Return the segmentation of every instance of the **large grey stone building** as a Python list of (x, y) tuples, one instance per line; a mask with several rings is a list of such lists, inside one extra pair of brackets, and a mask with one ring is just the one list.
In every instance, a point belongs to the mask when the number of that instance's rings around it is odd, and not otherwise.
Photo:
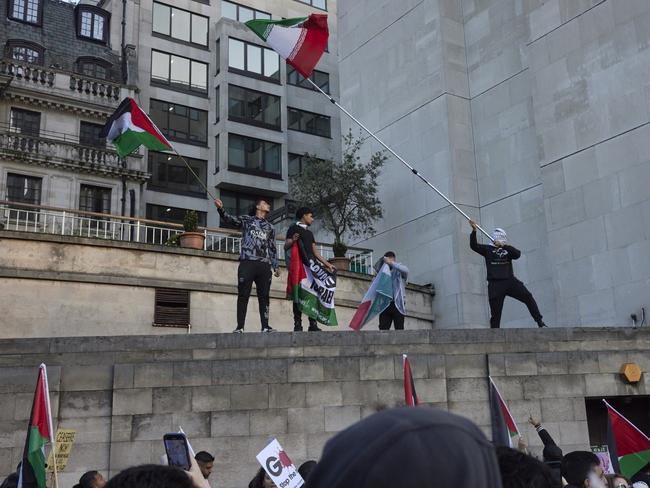
[[(642, 0), (384, 0), (343, 0), (339, 3), (340, 75), (343, 104), (486, 228), (506, 227), (512, 243), (524, 251), (515, 272), (530, 287), (550, 325), (587, 324), (630, 325), (633, 312), (641, 319), (641, 308), (650, 306), (650, 164), (649, 129), (650, 3)], [(469, 227), (457, 213), (393, 159), (382, 174), (381, 197), (385, 204), (385, 215), (375, 235), (356, 244), (376, 249), (394, 248), (413, 271), (412, 280), (436, 283), (434, 307), (437, 327), (486, 325), (488, 316), (484, 263), (468, 247)], [(534, 325), (522, 304), (506, 301), (502, 326)]]

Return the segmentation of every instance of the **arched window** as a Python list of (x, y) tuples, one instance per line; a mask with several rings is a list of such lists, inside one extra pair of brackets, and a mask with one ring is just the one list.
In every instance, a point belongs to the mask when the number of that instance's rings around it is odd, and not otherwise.
[(31, 64), (43, 65), (43, 60), (44, 48), (37, 44), (28, 41), (18, 40), (9, 40), (6, 45), (5, 52), (7, 57), (19, 61)]
[(91, 5), (78, 5), (76, 8), (76, 16), (77, 36), (82, 38), (91, 40), (96, 42), (107, 43), (110, 27), (109, 23), (110, 19), (110, 13), (98, 7)]
[(81, 57), (77, 59), (77, 72), (82, 75), (94, 78), (106, 80), (110, 79), (111, 63), (101, 59), (93, 57)]

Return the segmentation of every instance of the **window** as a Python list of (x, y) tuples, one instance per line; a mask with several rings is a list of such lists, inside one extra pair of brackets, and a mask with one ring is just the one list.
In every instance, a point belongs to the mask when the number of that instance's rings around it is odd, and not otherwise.
[[(184, 219), (185, 215), (190, 209), (181, 208), (164, 206), (151, 204), (146, 204), (146, 213), (147, 219), (173, 223), (182, 224)], [(197, 211), (199, 226), (205, 227), (207, 216), (206, 212)]]
[(103, 43), (107, 43), (108, 37), (110, 13), (92, 5), (79, 5), (76, 7), (77, 27), (77, 35), (80, 37)]
[(189, 327), (190, 323), (190, 290), (162, 288), (164, 289), (155, 289), (155, 304), (153, 326), (166, 327)]
[(191, 59), (158, 51), (152, 50), (151, 80), (155, 82), (178, 88), (202, 92), (207, 92), (208, 65)]
[[(246, 194), (222, 190), (220, 193), (220, 198), (223, 203), (225, 211), (234, 216), (250, 214), (254, 208), (256, 203), (259, 199), (264, 197), (258, 195)], [(226, 222), (221, 221), (220, 226), (227, 228), (230, 226)], [(269, 202), (267, 203), (273, 203), (266, 199), (264, 200)]]
[(77, 72), (85, 76), (105, 80), (109, 79), (109, 75), (112, 65), (109, 63), (100, 59), (89, 57), (82, 57), (77, 59)]
[(42, 21), (42, 0), (10, 0), (9, 5), (9, 16), (11, 19), (40, 25)]
[(41, 65), (43, 64), (43, 58), (44, 48), (34, 43), (27, 41), (18, 41), (10, 40), (6, 46), (6, 52), (7, 56), (14, 60), (32, 64)]
[[(193, 174), (189, 170), (184, 162), (175, 155), (149, 151), (148, 170), (152, 174), (151, 178), (147, 184), (147, 188), (172, 193), (193, 195), (205, 197), (205, 191), (203, 187)], [(185, 158), (196, 175), (198, 175), (203, 185), (207, 185), (207, 161), (189, 158)]]
[(194, 144), (207, 145), (207, 134), (208, 112), (192, 108), (182, 105), (170, 103), (152, 99), (150, 102), (150, 115), (153, 121), (160, 130), (170, 139), (176, 141)]
[(215, 137), (215, 170), (214, 174), (216, 175), (218, 173), (220, 166), (220, 138), (218, 134)]
[(215, 97), (216, 117), (215, 124), (219, 123), (220, 117), (220, 88), (218, 85), (215, 89)]
[(248, 7), (224, 0), (221, 2), (222, 8), (222, 16), (237, 21), (244, 22), (255, 19), (271, 19), (271, 14)]
[[(314, 158), (307, 154), (301, 155), (292, 153), (288, 153), (288, 177), (296, 176), (300, 175), (308, 162)], [(321, 161), (323, 161), (319, 158), (315, 158)]]
[(325, 137), (331, 137), (331, 132), (330, 117), (317, 114), (293, 108), (288, 108), (288, 128), (294, 130)]
[(106, 139), (100, 135), (104, 125), (81, 121), (80, 123), (79, 142), (81, 145), (100, 148), (106, 148)]
[(275, 51), (260, 46), (231, 38), (229, 40), (229, 66), (232, 71), (243, 74), (275, 80), (279, 82), (280, 78), (279, 65), (279, 56)]
[(12, 132), (38, 137), (40, 132), (40, 121), (41, 113), (22, 109), (12, 108), (10, 118), (10, 127)]
[(327, 10), (326, 1), (327, 0), (296, 0), (298, 1), (305, 4), (310, 5), (316, 8), (318, 8), (323, 10)]
[[(315, 89), (306, 79), (291, 66), (287, 63), (287, 84), (293, 85), (313, 90)], [(326, 93), (330, 94), (329, 74), (318, 70), (313, 70), (310, 79)]]
[(109, 188), (82, 184), (80, 188), (79, 205), (79, 210), (84, 211), (109, 214), (111, 210), (111, 196), (112, 190)]
[(208, 17), (206, 17), (160, 3), (154, 1), (153, 6), (153, 32), (161, 35), (170, 37), (174, 39), (198, 45), (207, 46), (208, 42)]
[(237, 86), (229, 85), (229, 97), (228, 104), (230, 120), (277, 129), (281, 128), (280, 109), (280, 97), (253, 90), (247, 89)]
[(277, 177), (281, 176), (281, 161), (280, 144), (270, 142), (248, 137), (232, 134), (228, 134), (228, 169), (234, 171)]
[(41, 205), (41, 200), (42, 178), (11, 173), (7, 173), (7, 199), (11, 202), (17, 202), (37, 205)]

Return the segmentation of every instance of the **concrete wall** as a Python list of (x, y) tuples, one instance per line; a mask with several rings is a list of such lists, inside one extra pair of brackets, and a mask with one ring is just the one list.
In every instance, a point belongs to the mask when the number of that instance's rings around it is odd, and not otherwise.
[[(0, 318), (0, 338), (159, 334), (178, 333), (178, 329), (152, 327), (155, 304), (155, 288), (180, 288), (190, 290), (190, 313), (191, 331), (198, 333), (231, 332), (236, 325), (237, 277), (238, 257), (232, 254), (185, 250), (177, 248), (33, 234), (21, 232), (0, 231), (1, 252), (0, 257), (0, 308), (3, 312)], [(370, 284), (370, 277), (341, 271), (337, 284), (336, 308), (339, 326), (327, 330), (347, 330), (351, 317)], [(405, 327), (411, 329), (430, 329), (433, 325), (431, 289), (410, 285), (407, 292), (407, 317)], [(292, 305), (286, 298), (286, 268), (284, 274), (272, 283), (270, 314), (270, 325), (279, 330), (293, 330)], [(247, 331), (260, 331), (257, 300), (254, 295), (248, 304)], [(367, 328), (378, 327), (375, 319)], [(306, 328), (308, 319), (302, 318)]]
[[(648, 329), (563, 329), (543, 330), (446, 330), (312, 334), (307, 333), (183, 335), (0, 340), (0, 478), (14, 469), (21, 456), (38, 363), (47, 363), (56, 426), (78, 430), (68, 467), (61, 475), (61, 486), (71, 486), (86, 469), (97, 469), (108, 475), (132, 465), (158, 461), (163, 451), (161, 436), (182, 426), (196, 450), (205, 449), (217, 456), (211, 485), (227, 488), (246, 486), (257, 468), (254, 455), (275, 435), (296, 463), (319, 458), (323, 445), (332, 435), (382, 407), (399, 405), (403, 403), (402, 353), (409, 353), (417, 392), (421, 402), (467, 416), (489, 434), (487, 373), (492, 375), (535, 455), (541, 453), (541, 441), (526, 421), (530, 413), (542, 418), (545, 426), (565, 452), (589, 447), (584, 397), (647, 394), (650, 390), (648, 379), (650, 336)], [(637, 386), (625, 385), (618, 373), (622, 362), (636, 361), (645, 373)]]
[[(590, 324), (624, 325), (648, 303), (650, 270), (648, 266), (650, 203), (645, 187), (650, 180), (648, 153), (648, 24), (650, 4), (642, 1), (590, 0), (583, 1), (445, 0), (363, 2), (344, 0), (339, 4), (340, 71), (342, 103), (472, 216), (479, 217), (486, 228), (506, 227), (513, 244), (524, 252), (514, 271), (533, 292), (548, 323), (553, 325)], [(356, 244), (377, 248), (395, 248), (407, 264), (418, 270), (413, 280), (435, 283), (438, 294), (434, 307), (438, 326), (472, 326), (487, 323), (488, 311), (482, 259), (467, 250), (468, 227), (432, 192), (410, 175), (398, 162), (391, 159), (381, 178), (381, 199), (389, 204), (375, 236)], [(522, 304), (507, 300), (501, 326), (509, 327), (532, 322)]]

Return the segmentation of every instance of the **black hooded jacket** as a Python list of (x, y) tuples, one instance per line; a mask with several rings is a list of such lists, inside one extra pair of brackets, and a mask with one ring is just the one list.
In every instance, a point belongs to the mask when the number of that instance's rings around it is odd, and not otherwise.
[(423, 407), (386, 410), (364, 419), (339, 433), (326, 444), (321, 459), (309, 479), (306, 488), (457, 488), (463, 487), (480, 488), (502, 488), (495, 451), (482, 432), (468, 419), (440, 410)]

